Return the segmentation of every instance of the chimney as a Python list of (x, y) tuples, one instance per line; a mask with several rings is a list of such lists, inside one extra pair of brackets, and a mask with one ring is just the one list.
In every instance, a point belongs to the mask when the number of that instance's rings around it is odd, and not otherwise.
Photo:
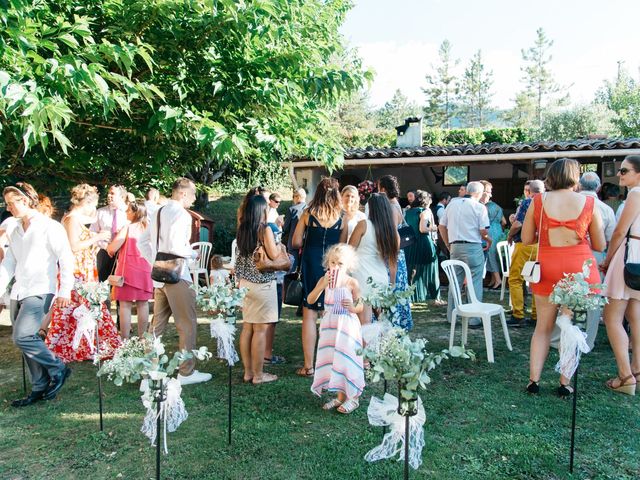
[(405, 120), (404, 125), (396, 127), (397, 135), (396, 146), (401, 148), (422, 147), (422, 117), (410, 117)]

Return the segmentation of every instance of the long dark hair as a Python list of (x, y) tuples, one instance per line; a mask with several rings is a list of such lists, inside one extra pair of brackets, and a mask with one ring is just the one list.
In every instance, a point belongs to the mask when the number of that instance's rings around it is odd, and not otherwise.
[(255, 195), (248, 200), (242, 215), (241, 221), (237, 231), (237, 246), (241, 256), (250, 256), (256, 248), (261, 228), (265, 221), (267, 206), (267, 200), (261, 195)]
[(339, 183), (335, 178), (329, 177), (324, 177), (320, 182), (317, 187), (312, 200), (307, 207), (309, 212), (321, 221), (330, 219), (339, 216), (341, 212), (342, 206), (341, 198), (339, 190)]
[(384, 189), (386, 194), (389, 199), (393, 199), (399, 197), (399, 186), (398, 181), (396, 176), (390, 175), (384, 175), (378, 180), (379, 188)]
[(267, 190), (261, 186), (257, 186), (251, 188), (243, 198), (237, 211), (237, 226), (239, 226), (242, 220), (243, 215), (249, 200), (255, 196), (260, 194), (262, 197)]
[(374, 227), (377, 246), (383, 259), (391, 264), (396, 264), (398, 255), (397, 229), (393, 222), (393, 211), (390, 203), (386, 195), (378, 193), (373, 193), (368, 200), (369, 212), (369, 219)]

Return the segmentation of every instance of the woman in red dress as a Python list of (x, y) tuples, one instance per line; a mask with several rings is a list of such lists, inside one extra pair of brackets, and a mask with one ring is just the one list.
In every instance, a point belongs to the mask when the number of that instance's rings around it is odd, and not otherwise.
[(127, 216), (130, 224), (121, 230), (107, 247), (107, 252), (112, 256), (117, 253), (118, 257), (115, 269), (115, 274), (124, 277), (124, 285), (120, 287), (114, 287), (114, 299), (119, 301), (120, 325), (120, 333), (122, 338), (129, 338), (131, 323), (132, 307), (134, 302), (136, 303), (138, 336), (142, 336), (148, 327), (149, 309), (149, 301), (153, 296), (153, 283), (151, 277), (151, 265), (141, 254), (137, 245), (140, 237), (147, 227), (147, 218), (146, 209), (143, 204), (138, 204), (133, 196), (128, 199)]
[[(74, 274), (76, 282), (98, 282), (96, 262), (97, 242), (110, 239), (110, 232), (92, 233), (85, 225), (94, 221), (98, 197), (96, 187), (81, 183), (72, 189), (71, 209), (61, 221), (67, 233), (74, 256)], [(89, 360), (94, 358), (91, 347), (85, 338), (81, 339), (77, 348), (73, 349), (73, 341), (76, 330), (77, 321), (73, 314), (76, 308), (82, 305), (88, 306), (88, 302), (73, 289), (71, 295), (71, 302), (68, 307), (61, 308), (55, 305), (51, 311), (51, 324), (46, 339), (46, 343), (53, 352), (66, 363), (77, 361)], [(98, 332), (100, 337), (100, 358), (110, 358), (121, 341), (106, 305), (101, 305), (102, 314), (97, 323)]]
[[(603, 251), (606, 245), (601, 219), (598, 211), (594, 207), (594, 198), (578, 194), (574, 190), (578, 184), (580, 175), (580, 165), (576, 160), (564, 158), (556, 161), (549, 168), (545, 182), (549, 193), (536, 195), (531, 206), (526, 214), (522, 230), (522, 243), (528, 245), (535, 244), (539, 238), (538, 260), (540, 264), (541, 278), (539, 283), (531, 284), (537, 308), (537, 324), (531, 341), (530, 360), (530, 379), (526, 389), (530, 393), (538, 393), (541, 373), (549, 350), (551, 334), (555, 324), (559, 306), (549, 302), (549, 297), (555, 284), (567, 273), (579, 273), (585, 260), (593, 259), (588, 283), (600, 283), (600, 278), (592, 250)], [(558, 390), (560, 396), (570, 396), (573, 390), (569, 385), (569, 380), (561, 375)]]

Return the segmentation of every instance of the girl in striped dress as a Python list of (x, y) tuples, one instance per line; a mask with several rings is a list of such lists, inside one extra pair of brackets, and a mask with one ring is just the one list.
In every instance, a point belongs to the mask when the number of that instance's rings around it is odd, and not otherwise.
[(314, 303), (321, 294), (325, 291), (325, 310), (320, 325), (320, 334), (317, 351), (314, 378), (311, 391), (319, 396), (325, 391), (336, 392), (336, 397), (324, 404), (322, 409), (329, 410), (335, 408), (341, 413), (349, 414), (359, 406), (359, 398), (365, 386), (363, 363), (363, 357), (357, 353), (362, 347), (361, 327), (357, 314), (362, 312), (363, 305), (360, 301), (360, 288), (357, 281), (346, 273), (356, 267), (356, 251), (348, 244), (336, 244), (329, 249), (325, 255), (322, 265), (328, 270), (308, 296), (307, 303)]

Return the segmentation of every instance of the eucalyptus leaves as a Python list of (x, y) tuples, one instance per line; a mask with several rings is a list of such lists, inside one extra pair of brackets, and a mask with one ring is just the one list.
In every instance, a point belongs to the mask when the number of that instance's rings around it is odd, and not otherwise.
[(386, 320), (392, 323), (395, 322), (398, 311), (398, 307), (406, 305), (410, 303), (413, 292), (415, 289), (415, 285), (411, 285), (405, 290), (398, 290), (395, 285), (388, 284), (380, 285), (372, 281), (371, 276), (367, 280), (367, 285), (369, 286), (368, 293), (363, 296), (363, 302), (380, 312), (379, 319), (382, 321)]
[(575, 273), (565, 273), (563, 278), (555, 284), (550, 297), (550, 302), (565, 307), (573, 312), (583, 312), (597, 309), (607, 303), (607, 298), (601, 295), (605, 285), (599, 283), (594, 284), (587, 281), (590, 274), (590, 270), (594, 260), (588, 259), (583, 264), (581, 272)]
[(196, 302), (199, 308), (211, 315), (217, 315), (219, 318), (225, 316), (234, 316), (237, 308), (242, 306), (244, 298), (247, 292), (247, 288), (240, 288), (229, 282), (219, 283), (206, 287), (201, 287), (197, 289)]
[(98, 307), (109, 299), (110, 291), (110, 285), (106, 282), (76, 282), (75, 289), (78, 294), (87, 300), (91, 307)]

